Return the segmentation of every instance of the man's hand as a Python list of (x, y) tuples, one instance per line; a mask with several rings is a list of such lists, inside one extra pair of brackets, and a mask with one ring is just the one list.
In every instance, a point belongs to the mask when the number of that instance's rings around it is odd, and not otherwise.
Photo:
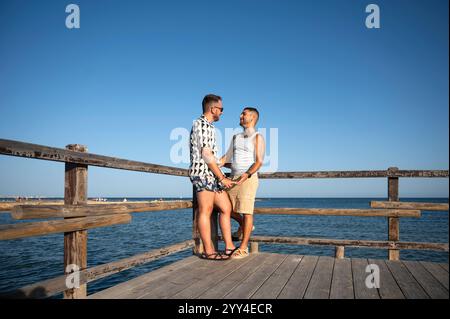
[(246, 173), (245, 173), (241, 175), (237, 183), (237, 185), (241, 185), (245, 180), (247, 180), (249, 175)]
[(230, 188), (236, 184), (236, 182), (226, 177), (220, 182), (226, 189)]

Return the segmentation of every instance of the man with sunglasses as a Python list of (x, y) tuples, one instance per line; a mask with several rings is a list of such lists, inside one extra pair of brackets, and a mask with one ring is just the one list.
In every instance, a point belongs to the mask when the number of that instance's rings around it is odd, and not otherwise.
[[(236, 183), (226, 177), (222, 172), (218, 165), (219, 163), (214, 126), (212, 123), (218, 121), (223, 113), (222, 98), (219, 96), (211, 94), (205, 96), (202, 102), (202, 107), (203, 113), (193, 124), (190, 136), (190, 161), (189, 176), (193, 186), (198, 205), (198, 215), (197, 222), (200, 235), (204, 248), (202, 258), (216, 260), (224, 260), (229, 258), (229, 255), (236, 250), (231, 237), (231, 224), (230, 217), (232, 209), (231, 203), (227, 194), (224, 190), (229, 188)], [(211, 238), (210, 218), (215, 206), (220, 210), (220, 216), (219, 220), (223, 238), (225, 243), (225, 254), (215, 251)]]

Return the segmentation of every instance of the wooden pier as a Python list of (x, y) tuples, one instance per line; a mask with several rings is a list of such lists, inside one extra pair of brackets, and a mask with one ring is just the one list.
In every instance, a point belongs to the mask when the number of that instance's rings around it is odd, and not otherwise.
[[(449, 299), (449, 291), (448, 264), (406, 261), (390, 261), (366, 259), (340, 259), (324, 256), (309, 256), (266, 253), (253, 253), (248, 258), (223, 261), (209, 261), (192, 256), (167, 266), (89, 296), (92, 299), (160, 299), (164, 298), (177, 299), (381, 299)], [(380, 275), (379, 288), (365, 284), (370, 273), (365, 270), (369, 264), (378, 265)]]
[[(399, 202), (399, 178), (448, 178), (448, 170), (400, 170), (394, 167), (384, 170), (360, 171), (283, 172), (260, 174), (260, 178), (270, 179), (337, 178), (387, 178), (387, 201), (373, 201), (368, 209), (278, 208), (255, 208), (255, 214), (290, 215), (293, 219), (297, 215), (330, 216), (353, 216), (386, 218), (388, 222), (386, 241), (321, 238), (254, 236), (250, 239), (251, 253), (249, 257), (239, 260), (211, 261), (192, 256), (87, 297), (87, 283), (190, 248), (195, 256), (203, 251), (196, 223), (197, 209), (194, 196), (194, 201), (103, 203), (91, 203), (87, 199), (88, 167), (93, 166), (186, 177), (187, 170), (179, 168), (133, 161), (88, 153), (85, 146), (72, 144), (63, 149), (8, 140), (0, 139), (0, 154), (5, 155), (61, 162), (65, 163), (64, 203), (0, 203), (0, 211), (9, 211), (12, 218), (19, 220), (45, 219), (49, 220), (0, 225), (0, 240), (7, 240), (58, 233), (64, 233), (64, 268), (61, 276), (19, 288), (14, 291), (3, 293), (1, 297), (14, 298), (46, 298), (62, 292), (65, 299), (99, 298), (222, 298), (293, 299), (351, 298), (361, 299), (370, 298), (383, 299), (448, 298), (448, 263), (444, 264), (426, 262), (400, 261), (401, 249), (434, 250), (448, 252), (448, 243), (416, 242), (400, 241), (400, 218), (422, 218), (421, 211), (448, 211), (448, 204)], [(192, 239), (124, 259), (93, 267), (87, 265), (88, 229), (127, 223), (132, 219), (131, 213), (182, 209), (193, 208)], [(258, 251), (258, 245), (263, 243), (323, 246), (336, 247), (334, 256), (308, 256), (262, 253)], [(387, 250), (387, 260), (345, 259), (345, 247), (358, 247)], [(217, 248), (219, 239), (216, 211), (211, 217), (212, 241)], [(80, 286), (68, 287), (68, 278), (78, 277)], [(366, 284), (369, 277), (375, 283), (379, 272), (379, 284)]]

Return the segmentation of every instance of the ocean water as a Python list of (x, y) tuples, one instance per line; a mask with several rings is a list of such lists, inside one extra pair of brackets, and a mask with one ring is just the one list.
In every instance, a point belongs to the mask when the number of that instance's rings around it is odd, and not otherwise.
[[(88, 267), (111, 262), (190, 239), (192, 235), (192, 209), (170, 211), (134, 213), (131, 223), (88, 230)], [(0, 294), (26, 285), (61, 275), (63, 271), (63, 233), (44, 236), (12, 240), (0, 241)], [(293, 216), (255, 215), (255, 235), (312, 237), (325, 238), (379, 240), (387, 240), (387, 218), (375, 217), (323, 216)], [(421, 218), (400, 218), (400, 241), (435, 242), (449, 243), (448, 212), (430, 212), (424, 211)], [(348, 208), (369, 208), (371, 200), (386, 200), (371, 198), (274, 198), (257, 200), (256, 207)], [(191, 250), (186, 250), (93, 282), (88, 284), (88, 295), (192, 255)], [(293, 254), (334, 256), (334, 247), (304, 246), (260, 243), (260, 251)], [(448, 263), (448, 253), (444, 252), (415, 250), (401, 250), (401, 260), (421, 260)], [(346, 257), (378, 258), (387, 259), (387, 250), (355, 248), (346, 248), (345, 253)], [(402, 198), (401, 201), (448, 203), (448, 198)], [(19, 223), (24, 221), (14, 221), (8, 213), (0, 213), (0, 224)], [(128, 198), (129, 201), (144, 200), (152, 200), (148, 198)], [(233, 230), (237, 230), (237, 223), (233, 221)]]

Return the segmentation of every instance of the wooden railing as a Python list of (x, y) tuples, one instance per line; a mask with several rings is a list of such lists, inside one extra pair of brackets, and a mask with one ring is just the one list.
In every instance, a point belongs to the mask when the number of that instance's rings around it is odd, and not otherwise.
[[(72, 144), (63, 149), (15, 141), (0, 139), (0, 154), (61, 162), (65, 162), (65, 182), (64, 203), (57, 204), (35, 203), (0, 203), (0, 210), (10, 211), (13, 219), (62, 218), (54, 220), (4, 225), (0, 225), (0, 240), (4, 240), (64, 232), (64, 259), (65, 275), (21, 288), (8, 295), (9, 297), (41, 298), (64, 292), (64, 298), (84, 298), (87, 294), (86, 284), (92, 281), (163, 257), (173, 253), (192, 248), (195, 254), (202, 252), (202, 245), (196, 225), (197, 210), (195, 201), (150, 202), (130, 203), (87, 203), (87, 188), (88, 166), (94, 166), (177, 176), (188, 176), (188, 170), (179, 168), (146, 163), (87, 153), (87, 147), (76, 144)], [(278, 243), (304, 245), (330, 245), (336, 247), (336, 258), (344, 258), (344, 247), (363, 247), (385, 249), (389, 250), (389, 260), (399, 260), (399, 249), (422, 249), (448, 251), (448, 243), (399, 242), (399, 217), (421, 217), (420, 210), (448, 210), (448, 204), (418, 203), (404, 203), (398, 201), (398, 179), (407, 177), (448, 178), (448, 170), (400, 170), (395, 167), (387, 170), (365, 171), (280, 172), (274, 173), (260, 173), (258, 177), (271, 179), (338, 178), (387, 178), (388, 186), (388, 202), (371, 202), (371, 209), (329, 209), (297, 208), (255, 208), (255, 214), (290, 215), (361, 216), (383, 217), (388, 219), (388, 241), (348, 240), (317, 238), (251, 236), (251, 252), (257, 252), (259, 243)], [(131, 220), (130, 212), (157, 211), (189, 208), (193, 207), (193, 239), (103, 265), (87, 268), (87, 229), (127, 223)], [(217, 222), (217, 215), (213, 214), (211, 221), (213, 242), (217, 247), (219, 241)], [(68, 289), (67, 278), (75, 273), (79, 275), (80, 287)], [(72, 265), (77, 265), (80, 269), (67, 268)]]
[[(55, 148), (9, 140), (0, 139), (0, 154), (14, 156), (56, 161), (65, 163), (65, 178), (64, 203), (52, 205), (41, 204), (23, 205), (21, 203), (0, 205), (0, 210), (9, 210), (13, 219), (62, 218), (56, 220), (0, 225), (0, 240), (5, 240), (44, 235), (55, 233), (64, 233), (64, 276), (48, 280), (24, 287), (8, 295), (9, 297), (41, 298), (64, 292), (64, 298), (85, 298), (87, 294), (87, 283), (153, 260), (193, 247), (193, 240), (187, 241), (121, 260), (87, 269), (87, 229), (127, 223), (131, 221), (131, 212), (182, 209), (192, 207), (192, 201), (123, 203), (108, 204), (104, 203), (88, 204), (87, 195), (88, 166), (94, 166), (179, 176), (187, 176), (187, 170), (178, 168), (132, 161), (88, 153), (85, 146), (74, 144), (69, 145), (64, 149)], [(68, 289), (67, 278), (74, 273), (78, 275), (79, 287)]]

